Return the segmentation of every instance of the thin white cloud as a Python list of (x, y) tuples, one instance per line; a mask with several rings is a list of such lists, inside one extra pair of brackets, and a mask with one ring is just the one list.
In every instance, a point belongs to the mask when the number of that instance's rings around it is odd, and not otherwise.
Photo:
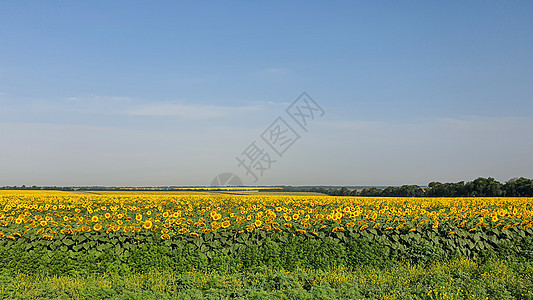
[(134, 100), (130, 97), (122, 96), (105, 96), (91, 95), (89, 96), (73, 96), (65, 98), (65, 100), (70, 101), (81, 102), (85, 101), (100, 102), (108, 101), (125, 102)]
[(129, 115), (141, 116), (164, 117), (178, 117), (186, 119), (209, 119), (240, 115), (244, 112), (259, 111), (263, 109), (263, 105), (250, 105), (237, 107), (225, 106), (204, 105), (188, 104), (157, 104), (135, 108), (125, 113)]

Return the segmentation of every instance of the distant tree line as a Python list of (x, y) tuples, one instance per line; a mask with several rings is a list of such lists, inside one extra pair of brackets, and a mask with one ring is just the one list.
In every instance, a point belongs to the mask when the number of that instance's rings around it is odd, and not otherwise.
[[(462, 181), (453, 183), (430, 182), (427, 187), (423, 187), (416, 185), (389, 186), (387, 187), (369, 187), (361, 189), (342, 187), (308, 186), (304, 187), (292, 186), (272, 187), (272, 189), (262, 189), (263, 192), (270, 191), (279, 192), (281, 187), (281, 191), (292, 192), (315, 192), (335, 196), (357, 196), (392, 197), (533, 197), (533, 180), (522, 177), (520, 178), (513, 178), (505, 183), (501, 183), (490, 177), (485, 179), (481, 177), (469, 182)], [(24, 186), (4, 186), (0, 188), (6, 190), (55, 190), (74, 191), (78, 190), (91, 191), (192, 191), (220, 191), (217, 189), (207, 189), (195, 187), (179, 187), (175, 186), (165, 187), (104, 187), (100, 186), (80, 187), (71, 187), (49, 186), (43, 187), (22, 185)]]
[(322, 193), (334, 196), (367, 196), (390, 197), (533, 197), (533, 180), (525, 178), (514, 178), (503, 184), (490, 177), (485, 179), (481, 177), (469, 182), (462, 181), (453, 183), (430, 182), (427, 187), (421, 187), (416, 185), (391, 186), (384, 188), (369, 187), (361, 190), (349, 189), (345, 187), (339, 188), (308, 188), (304, 191)]

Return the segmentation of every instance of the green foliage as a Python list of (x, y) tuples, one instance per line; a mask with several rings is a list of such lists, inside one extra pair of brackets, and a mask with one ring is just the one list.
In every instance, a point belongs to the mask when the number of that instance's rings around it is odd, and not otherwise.
[(467, 257), (481, 261), (498, 258), (503, 259), (533, 261), (533, 233), (531, 228), (512, 227), (507, 229), (480, 227), (479, 231), (471, 232), (458, 228), (454, 234), (448, 235), (446, 229), (427, 228), (421, 231), (410, 232), (406, 229), (382, 231), (370, 229), (361, 231), (351, 228), (342, 232), (320, 232), (317, 237), (309, 233), (301, 234), (290, 228), (280, 233), (272, 231), (256, 231), (249, 233), (216, 232), (197, 237), (177, 235), (168, 240), (161, 240), (158, 233), (149, 231), (134, 238), (130, 233), (121, 232), (109, 233), (81, 233), (52, 240), (27, 238), (23, 237), (13, 240), (1, 240), (0, 245), (0, 263), (5, 271), (56, 275), (65, 274), (87, 274), (95, 272), (147, 272), (153, 270), (170, 270), (178, 273), (194, 270), (235, 272), (263, 267), (291, 270), (303, 267), (323, 270), (333, 266), (350, 266), (363, 265), (383, 267), (402, 261), (418, 264), (424, 264), (460, 256)]
[(0, 274), (0, 298), (7, 299), (278, 299), (282, 298), (295, 299), (487, 299), (533, 299), (533, 264), (529, 262), (514, 262), (497, 259), (479, 263), (463, 258), (427, 264), (415, 265), (400, 263), (385, 267), (375, 267), (358, 265), (351, 268), (331, 267), (324, 270), (309, 268), (300, 268), (289, 270), (260, 267), (248, 272), (203, 272), (195, 270), (184, 272), (164, 271), (136, 272), (129, 274), (121, 274), (113, 272), (70, 275), (44, 276), (38, 273), (28, 274)]

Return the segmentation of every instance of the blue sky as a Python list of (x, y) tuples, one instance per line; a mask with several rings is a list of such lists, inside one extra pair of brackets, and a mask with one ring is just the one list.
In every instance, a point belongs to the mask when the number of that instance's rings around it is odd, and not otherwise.
[(60, 1), (0, 1), (0, 174), (0, 185), (204, 185), (221, 172), (234, 172), (249, 184), (255, 183), (237, 164), (236, 157), (253, 141), (305, 90), (327, 113), (313, 121), (308, 130), (255, 184), (393, 185), (465, 180), (490, 176), (502, 181), (518, 176), (533, 177), (533, 115), (533, 17), (533, 3), (529, 1), (410, 2), (382, 1), (353, 2), (283, 1), (264, 3), (245, 1), (205, 2), (94, 1), (86, 2)]

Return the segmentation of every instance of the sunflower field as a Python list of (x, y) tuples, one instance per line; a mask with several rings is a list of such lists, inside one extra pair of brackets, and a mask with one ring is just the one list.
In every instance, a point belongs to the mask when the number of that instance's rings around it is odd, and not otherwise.
[(453, 257), (465, 257), (473, 259), (520, 257), (533, 261), (533, 198), (391, 198), (263, 195), (195, 195), (144, 193), (82, 194), (54, 191), (0, 191), (0, 262), (3, 269), (54, 274), (117, 270), (223, 270), (235, 271), (263, 266), (292, 270), (303, 267), (322, 269), (333, 266), (386, 265), (396, 261), (419, 263)]

